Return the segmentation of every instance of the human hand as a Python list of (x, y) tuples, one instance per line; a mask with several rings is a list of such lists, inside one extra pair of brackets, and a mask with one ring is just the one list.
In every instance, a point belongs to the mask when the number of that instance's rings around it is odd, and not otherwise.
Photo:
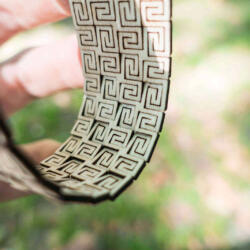
[[(32, 143), (21, 146), (22, 151), (29, 157), (33, 160), (34, 164), (39, 164), (41, 160), (42, 160), (53, 153), (60, 145), (58, 142), (51, 140), (45, 139), (47, 140), (43, 140), (36, 142)], [(31, 194), (30, 192), (26, 192), (14, 189), (13, 187), (8, 184), (4, 182), (0, 181), (0, 202), (3, 202), (19, 198)]]
[[(80, 58), (76, 36), (73, 35), (55, 43), (43, 47), (30, 49), (22, 52), (13, 58), (0, 64), (0, 85), (1, 89), (0, 96), (0, 105), (4, 112), (9, 115), (21, 108), (33, 99), (47, 96), (57, 91), (70, 88), (82, 87), (83, 82), (83, 78), (81, 70)], [(70, 13), (69, 5), (67, 0), (26, 0), (24, 5), (21, 0), (2, 0), (0, 3), (0, 45), (17, 33), (25, 30), (30, 29), (42, 24), (56, 21), (68, 17)]]
[[(78, 88), (82, 87), (83, 81), (83, 77), (81, 69), (80, 55), (77, 42), (75, 35), (71, 35), (63, 40), (41, 47), (27, 49), (7, 61), (0, 63), (0, 106), (5, 115), (9, 116), (36, 98), (40, 98), (48, 96), (58, 91), (73, 88)], [(70, 16), (70, 10), (68, 0), (25, 0), (25, 2), (18, 0), (0, 0), (0, 46), (10, 38), (19, 32), (21, 32), (49, 22), (54, 22)], [(27, 154), (37, 163), (55, 151), (58, 144), (50, 140), (46, 140), (24, 147)], [(23, 194), (9, 188), (2, 188), (4, 184), (0, 183), (0, 200), (4, 200), (12, 198), (18, 197)]]

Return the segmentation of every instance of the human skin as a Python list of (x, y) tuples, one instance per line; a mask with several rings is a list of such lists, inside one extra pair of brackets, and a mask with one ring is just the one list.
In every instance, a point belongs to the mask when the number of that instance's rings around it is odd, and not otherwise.
[[(80, 56), (76, 37), (74, 34), (59, 41), (41, 47), (31, 48), (24, 51), (4, 62), (0, 62), (0, 105), (1, 109), (5, 114), (8, 117), (29, 103), (36, 99), (49, 96), (59, 91), (75, 88), (81, 88), (84, 80), (82, 74)], [(70, 16), (70, 12), (68, 0), (25, 0), (25, 4), (19, 0), (0, 0), (0, 46), (10, 38), (18, 33), (38, 26), (42, 24), (53, 22), (63, 19)], [(45, 140), (30, 144), (21, 146), (24, 151), (37, 163), (48, 156), (55, 151), (59, 144), (51, 140)], [(21, 197), (28, 194), (11, 188), (7, 183), (0, 182), (0, 202), (9, 200)]]

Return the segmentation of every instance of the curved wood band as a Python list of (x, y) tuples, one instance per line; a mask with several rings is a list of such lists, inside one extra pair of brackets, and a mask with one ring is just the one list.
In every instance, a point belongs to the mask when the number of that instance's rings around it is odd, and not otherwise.
[(43, 161), (34, 171), (37, 181), (41, 176), (40, 185), (48, 187), (44, 195), (52, 196), (65, 200), (89, 202), (95, 203), (107, 199), (113, 200), (131, 183), (135, 180), (151, 157), (158, 139), (162, 126), (167, 105), (171, 64), (171, 0), (70, 0), (73, 19), (78, 38), (82, 56), (83, 72), (85, 78), (83, 102), (76, 122), (67, 141), (51, 156)]

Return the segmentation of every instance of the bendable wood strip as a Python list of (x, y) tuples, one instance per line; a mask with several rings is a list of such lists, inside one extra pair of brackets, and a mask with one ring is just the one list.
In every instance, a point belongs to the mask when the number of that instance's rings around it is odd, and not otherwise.
[(108, 199), (113, 200), (130, 184), (137, 178), (151, 157), (161, 131), (167, 106), (171, 67), (171, 38), (172, 34), (171, 11), (171, 0), (165, 0), (70, 0), (72, 14), (82, 56), (83, 72), (85, 78), (83, 102), (76, 122), (69, 138), (53, 155), (42, 161), (35, 171), (30, 170), (32, 178), (39, 179), (39, 188), (27, 185), (36, 192), (44, 186), (48, 188), (43, 192), (46, 196), (64, 200), (88, 202), (94, 203)]

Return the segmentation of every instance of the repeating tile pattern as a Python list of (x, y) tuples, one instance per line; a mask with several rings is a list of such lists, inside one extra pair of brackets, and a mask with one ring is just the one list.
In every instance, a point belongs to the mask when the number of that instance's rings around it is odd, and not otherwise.
[(43, 161), (35, 169), (28, 159), (16, 150), (2, 120), (0, 132), (0, 151), (2, 162), (1, 173), (2, 179), (8, 178), (9, 182), (20, 189), (30, 190), (58, 200), (74, 200), (93, 203), (108, 199), (113, 199), (138, 177), (143, 168), (150, 159), (153, 152), (161, 130), (167, 105), (171, 60), (171, 4), (169, 0), (70, 0), (74, 24), (76, 29), (82, 56), (83, 70), (85, 78), (83, 103), (77, 120), (67, 141), (51, 156)]
[(106, 199), (113, 199), (128, 185), (137, 177), (145, 165), (150, 159), (157, 141), (164, 119), (164, 113), (167, 107), (171, 59), (171, 5), (170, 0), (70, 0), (74, 24), (77, 34), (81, 51), (83, 66), (83, 73), (85, 77), (83, 102), (78, 119), (72, 130), (69, 139), (51, 156), (43, 161), (39, 169), (47, 179), (60, 186), (64, 194), (81, 196), (82, 198), (93, 202)]

